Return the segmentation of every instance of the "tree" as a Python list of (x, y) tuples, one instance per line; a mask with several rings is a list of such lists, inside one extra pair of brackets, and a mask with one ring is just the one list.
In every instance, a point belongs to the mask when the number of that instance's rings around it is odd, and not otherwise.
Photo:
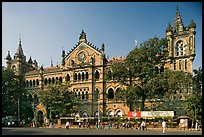
[(193, 85), (193, 89), (192, 96), (191, 96), (185, 101), (184, 108), (186, 112), (186, 115), (190, 117), (192, 120), (192, 127), (193, 127), (196, 120), (202, 120), (202, 69), (200, 66), (198, 70), (194, 69), (193, 72), (194, 72), (194, 76), (192, 77)]
[(202, 92), (202, 69), (200, 66), (197, 71), (195, 68), (193, 71), (194, 75), (192, 81), (193, 79), (193, 89), (194, 93), (198, 93), (198, 94)]
[(42, 91), (40, 91), (39, 96), (40, 102), (41, 102), (47, 107), (48, 117), (51, 119), (56, 118), (57, 116), (61, 117), (62, 116), (68, 116), (76, 110), (77, 104), (77, 99), (73, 93), (73, 92), (68, 91), (68, 89), (69, 85), (63, 84), (65, 85), (59, 84), (54, 84), (56, 85), (51, 85), (47, 87), (47, 88)]
[(10, 115), (14, 116), (14, 115), (18, 117), (19, 120), (24, 119), (32, 118), (33, 114), (31, 99), (25, 99), (25, 95), (27, 98), (28, 94), (28, 90), (25, 89), (24, 83), (25, 79), (24, 79), (23, 75), (16, 75), (14, 71), (12, 69), (8, 69), (4, 67), (2, 67), (2, 111), (3, 117)]
[[(134, 97), (138, 97), (142, 98), (142, 104), (141, 109), (144, 109), (144, 102), (148, 92), (147, 88), (145, 86), (149, 80), (155, 77), (155, 75), (158, 75), (155, 68), (157, 67), (161, 67), (162, 68), (165, 63), (166, 62), (168, 53), (167, 48), (167, 43), (166, 39), (160, 39), (156, 37), (153, 38), (148, 40), (141, 44), (140, 47), (135, 47), (128, 55), (125, 60), (118, 63), (113, 64), (112, 69), (112, 73), (113, 77), (119, 81), (122, 84), (128, 87), (126, 91), (127, 103), (130, 107), (130, 111), (132, 111), (133, 107), (131, 102), (137, 98)], [(138, 92), (135, 92), (135, 87), (140, 87)]]

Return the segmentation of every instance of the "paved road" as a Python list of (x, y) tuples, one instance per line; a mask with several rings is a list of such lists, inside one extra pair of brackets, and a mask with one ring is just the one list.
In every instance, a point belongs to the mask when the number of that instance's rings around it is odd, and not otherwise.
[[(130, 129), (73, 129), (55, 128), (9, 128), (3, 127), (2, 130), (2, 135), (163, 135), (161, 129), (151, 129), (143, 131), (142, 130)], [(167, 129), (165, 135), (202, 135), (202, 131), (197, 131), (181, 130), (177, 130)]]

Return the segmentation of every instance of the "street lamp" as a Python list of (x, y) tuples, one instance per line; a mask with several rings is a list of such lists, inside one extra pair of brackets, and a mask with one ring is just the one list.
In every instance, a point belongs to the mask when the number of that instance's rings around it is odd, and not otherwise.
[(100, 101), (99, 103), (100, 99), (100, 94), (98, 92), (98, 127), (99, 129), (99, 125), (100, 121), (99, 122), (100, 118), (99, 105)]

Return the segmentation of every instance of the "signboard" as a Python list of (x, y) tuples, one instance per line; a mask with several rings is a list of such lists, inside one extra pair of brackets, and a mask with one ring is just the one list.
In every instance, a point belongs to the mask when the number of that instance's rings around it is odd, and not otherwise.
[(128, 117), (132, 118), (137, 117), (174, 117), (174, 111), (138, 111), (136, 112), (128, 112)]

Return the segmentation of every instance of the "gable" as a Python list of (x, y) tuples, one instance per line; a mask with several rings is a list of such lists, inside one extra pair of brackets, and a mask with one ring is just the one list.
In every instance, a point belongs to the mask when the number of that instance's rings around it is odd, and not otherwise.
[(95, 65), (101, 65), (102, 63), (102, 59), (101, 61), (102, 54), (101, 49), (98, 48), (91, 44), (92, 43), (86, 42), (79, 42), (74, 49), (71, 50), (65, 58), (65, 67), (71, 67), (79, 65), (81, 66), (82, 65), (90, 65), (92, 61), (92, 59), (93, 57), (95, 61)]

